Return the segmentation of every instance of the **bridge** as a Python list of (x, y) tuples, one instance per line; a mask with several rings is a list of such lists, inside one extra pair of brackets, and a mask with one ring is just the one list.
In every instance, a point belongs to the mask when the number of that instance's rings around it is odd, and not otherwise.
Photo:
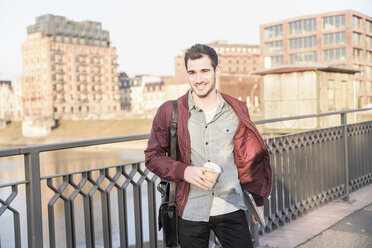
[[(0, 198), (0, 221), (3, 213), (11, 213), (13, 223), (2, 223), (12, 228), (13, 240), (12, 248), (26, 246), (31, 248), (54, 247), (161, 247), (161, 236), (157, 229), (157, 208), (161, 199), (155, 188), (160, 179), (144, 167), (144, 161), (130, 162), (98, 168), (45, 176), (40, 175), (40, 153), (85, 147), (147, 139), (149, 134), (134, 135), (14, 148), (0, 150), (0, 157), (24, 156), (24, 180), (4, 184), (0, 184), (0, 189), (9, 189), (10, 193), (3, 199)], [(339, 199), (348, 204), (350, 192), (369, 184), (372, 180), (372, 120), (355, 123), (347, 123), (347, 114), (371, 110), (372, 108), (360, 109), (255, 121), (256, 125), (309, 118), (319, 118), (333, 115), (340, 116), (340, 124), (336, 126), (316, 129), (273, 137), (265, 138), (265, 143), (269, 150), (273, 174), (273, 185), (270, 199), (265, 199), (264, 210), (265, 227), (253, 224), (248, 217), (255, 247), (259, 246), (260, 237), (277, 229), (304, 215), (313, 209)], [(26, 207), (26, 224), (21, 221), (19, 209), (14, 208), (12, 203), (21, 200)], [(25, 199), (18, 199), (20, 187), (25, 189)], [(41, 193), (44, 185), (51, 193), (49, 198)], [(134, 233), (134, 244), (130, 243), (129, 233)], [(56, 209), (62, 209), (63, 216), (56, 216)], [(27, 224), (27, 233), (22, 233), (21, 228)], [(10, 244), (1, 243), (0, 235), (0, 247), (6, 247)], [(78, 225), (82, 226), (83, 232), (77, 232)], [(211, 243), (219, 244), (211, 235)], [(133, 225), (127, 221), (131, 218), (135, 219)], [(47, 223), (43, 223), (42, 216), (46, 216)], [(81, 207), (77, 207), (78, 200), (82, 202)], [(83, 243), (76, 242), (83, 236)], [(21, 242), (27, 239), (27, 245)], [(117, 211), (117, 218), (112, 218)], [(62, 241), (56, 238), (62, 236)], [(61, 230), (55, 226), (62, 226)]]

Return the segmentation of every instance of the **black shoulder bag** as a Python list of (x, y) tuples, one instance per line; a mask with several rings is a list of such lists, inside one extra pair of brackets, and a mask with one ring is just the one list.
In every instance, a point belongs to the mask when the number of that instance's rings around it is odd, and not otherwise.
[[(178, 247), (178, 220), (177, 207), (175, 201), (176, 182), (161, 180), (157, 188), (162, 194), (161, 199), (161, 205), (160, 205), (158, 218), (159, 230), (163, 227), (163, 247)], [(177, 133), (177, 115), (178, 111), (177, 100), (173, 100), (173, 108), (171, 125), (170, 130), (171, 137), (170, 138), (170, 150), (168, 154), (172, 159), (177, 160), (177, 151), (176, 147), (177, 139), (176, 137)]]

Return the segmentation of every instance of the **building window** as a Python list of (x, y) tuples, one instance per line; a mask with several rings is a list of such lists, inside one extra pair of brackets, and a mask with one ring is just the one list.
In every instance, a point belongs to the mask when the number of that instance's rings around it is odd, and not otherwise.
[(367, 81), (366, 84), (366, 93), (368, 94), (372, 94), (372, 81)]
[(344, 48), (339, 48), (335, 49), (331, 49), (325, 50), (324, 51), (323, 55), (324, 61), (342, 61), (346, 59), (346, 49)]
[(79, 66), (76, 66), (76, 72), (79, 72)]
[(278, 66), (283, 65), (284, 59), (283, 55), (279, 55), (281, 56), (272, 56), (270, 57), (271, 63), (271, 67), (275, 67)]
[(357, 61), (361, 62), (363, 59), (363, 53), (362, 49), (360, 49), (354, 48), (353, 51), (353, 58), (356, 62)]
[(76, 76), (76, 81), (80, 82), (78, 81), (80, 81), (80, 76)]
[(302, 34), (306, 33), (315, 32), (316, 30), (316, 19), (314, 18), (310, 19), (306, 19), (292, 22), (289, 23), (289, 34), (293, 35), (296, 34)]
[(353, 44), (358, 45), (362, 45), (362, 35), (360, 33), (354, 32), (353, 33)]
[(52, 80), (55, 81), (56, 79), (56, 75), (54, 73), (52, 76)]
[(290, 64), (306, 64), (313, 63), (317, 62), (317, 52), (313, 51), (315, 52), (304, 53), (292, 54), (290, 56)]
[(265, 28), (265, 38), (267, 38), (282, 37), (283, 35), (283, 29), (282, 24), (278, 24), (280, 25), (277, 25)]
[(323, 37), (323, 45), (330, 45), (345, 44), (346, 40), (346, 33), (344, 32), (335, 32), (337, 33), (332, 33), (324, 34)]
[(51, 61), (55, 61), (55, 55), (51, 55)]
[(372, 63), (372, 52), (370, 51), (366, 51), (366, 62), (371, 63)]
[(353, 15), (353, 27), (356, 28), (361, 29), (362, 27), (362, 18), (358, 16)]
[[(273, 52), (282, 51), (283, 49), (283, 40), (279, 40), (281, 41), (266, 42), (265, 45), (265, 51), (268, 52)], [(245, 64), (245, 61), (244, 62)]]
[(366, 66), (366, 77), (372, 79), (372, 67), (370, 66)]
[(366, 47), (367, 49), (371, 49), (372, 51), (372, 37), (370, 36), (366, 36), (366, 40), (365, 38), (366, 43)]
[(314, 48), (318, 45), (317, 44), (316, 36), (308, 36), (310, 37), (306, 37), (300, 38), (290, 39), (290, 49), (293, 50), (299, 49)]
[(323, 29), (325, 30), (329, 30), (341, 28), (345, 27), (345, 15), (337, 15), (335, 16), (329, 16), (323, 17)]
[(372, 21), (366, 20), (366, 29), (365, 27), (366, 31), (366, 32), (371, 33), (372, 33)]

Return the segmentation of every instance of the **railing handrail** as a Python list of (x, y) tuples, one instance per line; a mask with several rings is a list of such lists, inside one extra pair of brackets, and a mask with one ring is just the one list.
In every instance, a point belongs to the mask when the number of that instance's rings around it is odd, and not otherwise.
[[(16, 148), (0, 149), (0, 157), (12, 156), (25, 154), (59, 150), (75, 148), (107, 144), (139, 140), (147, 139), (149, 136), (148, 132), (147, 134), (142, 134), (119, 136), (109, 137), (84, 140), (65, 142), (37, 145), (20, 147)], [(254, 124), (262, 124), (275, 122), (292, 120), (319, 117), (342, 114), (358, 112), (372, 110), (372, 108), (361, 108), (359, 109), (345, 110), (314, 114), (296, 116), (276, 118), (271, 119), (257, 120), (253, 121)]]
[(16, 148), (0, 149), (0, 157), (12, 156), (33, 153), (38, 152), (53, 151), (67, 149), (84, 147), (91, 146), (108, 144), (113, 143), (133, 141), (147, 139), (149, 136), (149, 134), (138, 134), (134, 135), (118, 136), (112, 137), (100, 138), (84, 140), (65, 142), (46, 144), (20, 147)]
[(302, 115), (297, 116), (293, 116), (277, 118), (268, 119), (260, 120), (253, 121), (254, 124), (262, 124), (275, 122), (291, 120), (302, 119), (327, 116), (343, 114), (350, 113), (365, 111), (372, 110), (372, 106), (371, 108), (365, 108), (349, 110), (337, 111), (314, 114)]

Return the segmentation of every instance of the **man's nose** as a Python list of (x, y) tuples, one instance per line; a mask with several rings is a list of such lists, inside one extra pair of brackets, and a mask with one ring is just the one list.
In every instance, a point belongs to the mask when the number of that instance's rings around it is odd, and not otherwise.
[(199, 83), (203, 81), (202, 76), (203, 75), (197, 74), (196, 75), (196, 83)]

